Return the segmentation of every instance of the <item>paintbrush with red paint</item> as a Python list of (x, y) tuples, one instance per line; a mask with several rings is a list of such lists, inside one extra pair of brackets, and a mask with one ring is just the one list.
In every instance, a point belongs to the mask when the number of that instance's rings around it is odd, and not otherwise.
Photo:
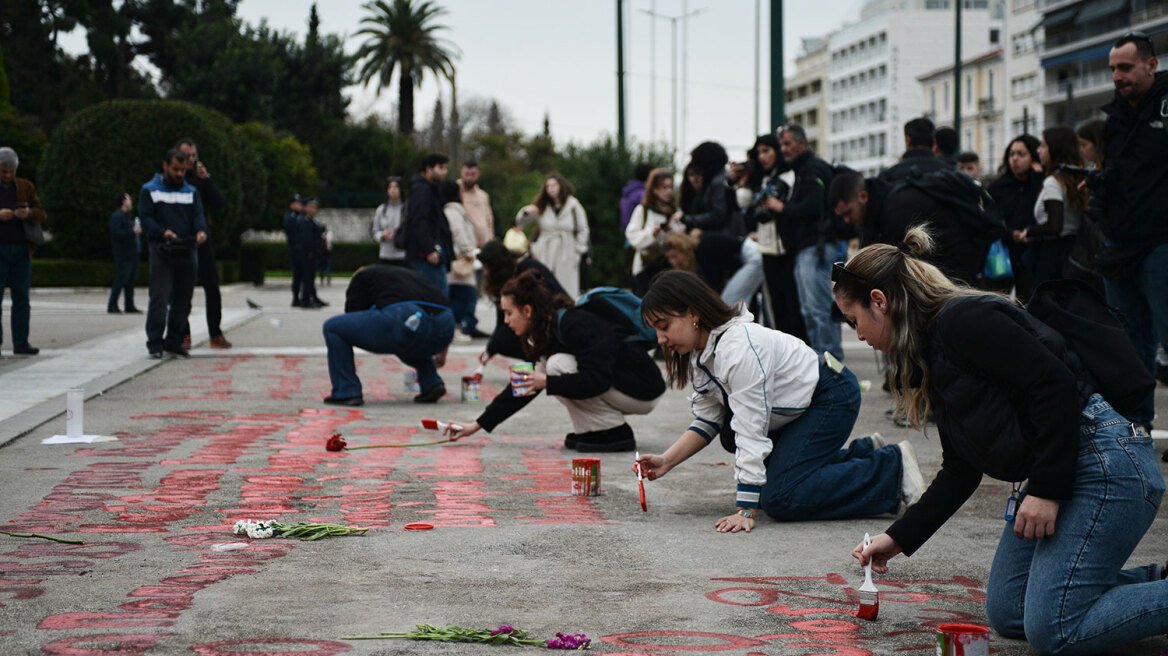
[(460, 431), (464, 428), (461, 425), (453, 423), (449, 423), (433, 419), (421, 418), (421, 423), (423, 428), (429, 430), (436, 430), (446, 434), (448, 430), (452, 433)]
[[(859, 590), (860, 598), (859, 608), (856, 615), (858, 618), (873, 621), (877, 619), (879, 607), (878, 590), (872, 580), (872, 559), (869, 555), (868, 563), (864, 565), (865, 579)], [(871, 542), (869, 533), (865, 533), (863, 544), (864, 549), (867, 549)]]
[(637, 475), (639, 490), (639, 499), (643, 512), (647, 512), (647, 506), (643, 476), (639, 460), (639, 452), (635, 452), (635, 463), (634, 467)]

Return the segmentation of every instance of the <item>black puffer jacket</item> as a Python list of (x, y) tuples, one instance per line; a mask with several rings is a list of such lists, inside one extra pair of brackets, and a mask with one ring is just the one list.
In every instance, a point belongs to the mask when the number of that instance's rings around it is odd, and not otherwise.
[(933, 407), (943, 451), (943, 467), (923, 497), (886, 531), (909, 555), (925, 542), (975, 491), (983, 474), (1005, 481), (1029, 480), (1029, 493), (1046, 499), (1069, 500), (1074, 485), (1079, 432), (1078, 414), (1092, 392), (1077, 356), (1069, 350), (1062, 336), (1014, 304), (989, 294), (954, 299), (938, 316), (925, 339), (925, 355), (930, 371), (928, 394)]
[(1168, 242), (1168, 71), (1156, 72), (1154, 83), (1137, 107), (1132, 107), (1116, 92), (1115, 98), (1102, 109), (1108, 114), (1105, 130), (1104, 186), (1106, 207), (1101, 226), (1108, 238), (1121, 243), (1155, 245)]

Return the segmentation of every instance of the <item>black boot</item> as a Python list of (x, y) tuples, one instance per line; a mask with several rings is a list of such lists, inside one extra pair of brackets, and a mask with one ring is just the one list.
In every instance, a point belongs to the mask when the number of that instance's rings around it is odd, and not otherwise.
[(634, 451), (636, 447), (634, 435), (628, 423), (609, 429), (576, 434), (575, 449), (580, 452), (621, 452)]

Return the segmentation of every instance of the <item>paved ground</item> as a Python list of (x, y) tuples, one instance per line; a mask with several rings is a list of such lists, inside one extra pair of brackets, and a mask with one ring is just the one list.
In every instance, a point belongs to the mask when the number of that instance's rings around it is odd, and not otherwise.
[[(103, 290), (34, 293), (33, 343), (45, 349), (37, 358), (0, 358), (0, 407), (1, 529), (82, 539), (84, 546), (0, 536), (0, 654), (484, 654), (492, 647), (343, 638), (410, 629), (416, 623), (490, 628), (509, 622), (544, 638), (558, 631), (588, 633), (597, 652), (613, 654), (933, 654), (933, 626), (948, 621), (984, 622), (984, 586), (1008, 487), (987, 480), (969, 504), (914, 558), (899, 560), (885, 579), (878, 622), (853, 618), (861, 573), (848, 554), (864, 531), (880, 532), (890, 519), (780, 524), (763, 519), (751, 534), (717, 535), (711, 525), (732, 503), (733, 480), (728, 455), (712, 447), (648, 488), (648, 513), (640, 512), (628, 455), (603, 455), (601, 497), (569, 496), (570, 457), (559, 445), (570, 425), (559, 403), (542, 397), (490, 436), (476, 436), (455, 445), (326, 452), (327, 436), (341, 431), (351, 445), (408, 443), (431, 437), (416, 430), (420, 416), (472, 420), (482, 406), (458, 402), (458, 375), (471, 372), (481, 344), (456, 344), (443, 374), (452, 393), (437, 406), (416, 406), (402, 387), (403, 368), (393, 357), (360, 356), (367, 405), (343, 410), (319, 403), (329, 389), (319, 325), (342, 306), (343, 281), (321, 291), (334, 305), (318, 312), (291, 309), (283, 287), (224, 289), (230, 352), (197, 347), (192, 360), (148, 361), (140, 316), (106, 316)], [(311, 542), (237, 539), (228, 528), (239, 518), (334, 522), (373, 527), (366, 535)], [(865, 395), (857, 436), (879, 431), (889, 440), (912, 439), (928, 475), (940, 465), (937, 439), (898, 428), (883, 417), (890, 400), (875, 384)], [(684, 393), (674, 391), (651, 416), (632, 419), (642, 452), (662, 450), (686, 427), (689, 414)], [(64, 390), (86, 388), (85, 433), (118, 436), (117, 442), (45, 446), (42, 439), (65, 432)], [(1142, 543), (1132, 562), (1161, 561), (1168, 527), (1162, 517)], [(846, 360), (861, 379), (876, 380), (875, 358), (853, 339)], [(485, 398), (505, 384), (505, 362), (486, 370)], [(1168, 640), (1155, 638), (1116, 653), (1158, 655)], [(997, 654), (1031, 654), (1026, 644), (994, 637)], [(195, 342), (206, 340), (200, 306), (194, 313)], [(404, 531), (408, 522), (430, 522), (431, 532)], [(264, 307), (249, 311), (247, 297)]]

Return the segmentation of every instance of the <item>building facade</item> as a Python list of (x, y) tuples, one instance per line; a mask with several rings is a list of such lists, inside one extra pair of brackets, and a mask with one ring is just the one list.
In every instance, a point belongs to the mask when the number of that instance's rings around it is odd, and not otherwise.
[[(874, 175), (897, 160), (904, 150), (903, 125), (909, 120), (923, 115), (926, 109), (917, 78), (952, 56), (955, 30), (955, 5), (949, 0), (867, 0), (862, 9), (860, 20), (845, 26), (829, 37), (830, 71), (828, 128), (831, 134), (827, 156), (834, 162), (846, 164), (867, 175)], [(1001, 45), (1004, 9), (1003, 0), (961, 0), (963, 4), (962, 29), (963, 53), (983, 53)], [(942, 83), (941, 92), (951, 98), (952, 89)]]
[(802, 42), (802, 51), (796, 60), (795, 73), (785, 80), (786, 101), (785, 106), (787, 122), (803, 126), (807, 134), (809, 148), (822, 157), (826, 156), (820, 148), (829, 141), (830, 133), (827, 118), (829, 106), (829, 72), (830, 58), (827, 38), (805, 38)]
[(1040, 57), (1045, 29), (1041, 26), (1043, 0), (1009, 0), (1005, 21), (1006, 40), (1003, 46), (1003, 74), (1006, 85), (1003, 129), (1008, 141), (1022, 134), (1040, 134), (1044, 126), (1044, 110), (1045, 80)]
[[(1004, 146), (1002, 129), (1004, 112), (1003, 79), (1003, 53), (1001, 47), (962, 62), (960, 110), (961, 119), (959, 136), (962, 150), (977, 153), (984, 169), (989, 171), (997, 164), (993, 161), (999, 156), (998, 149)], [(955, 127), (954, 102), (946, 94), (946, 89), (954, 84), (954, 65), (948, 65), (919, 76), (925, 109), (924, 115), (932, 119), (937, 127)]]

